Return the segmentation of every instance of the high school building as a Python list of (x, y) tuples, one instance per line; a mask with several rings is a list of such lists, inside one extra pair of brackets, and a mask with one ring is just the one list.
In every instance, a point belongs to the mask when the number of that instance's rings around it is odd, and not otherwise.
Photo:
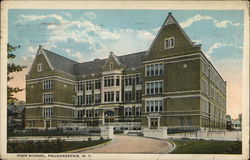
[(26, 129), (54, 129), (66, 124), (83, 124), (89, 126), (115, 125), (115, 129), (134, 129), (143, 128), (154, 129), (165, 127), (176, 129), (219, 130), (224, 130), (226, 126), (226, 83), (210, 62), (201, 51), (201, 45), (197, 45), (193, 43), (171, 14), (170, 12), (161, 28), (147, 51), (120, 56), (116, 56), (112, 51), (106, 59), (95, 59), (92, 61), (80, 63), (69, 59), (47, 50), (40, 46), (26, 79), (26, 108), (25, 125)]

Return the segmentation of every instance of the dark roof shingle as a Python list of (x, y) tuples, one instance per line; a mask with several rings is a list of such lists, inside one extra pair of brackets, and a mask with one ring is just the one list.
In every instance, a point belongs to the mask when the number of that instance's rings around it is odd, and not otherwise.
[[(105, 59), (94, 59), (96, 60), (81, 63), (71, 60), (65, 57), (59, 55), (53, 52), (44, 49), (44, 51), (48, 58), (51, 64), (55, 69), (56, 70), (61, 72), (70, 74), (76, 76), (85, 75), (89, 75), (95, 73), (100, 73), (103, 67), (107, 60), (107, 58)], [(136, 53), (126, 55), (118, 56), (116, 57), (119, 59), (123, 66), (127, 67), (125, 68), (130, 68), (137, 67), (142, 65), (142, 61), (143, 57), (146, 53), (147, 52), (140, 52)]]
[(73, 65), (79, 63), (77, 62), (72, 60), (65, 57), (59, 55), (53, 52), (49, 51), (45, 49), (43, 49), (51, 64), (57, 71), (59, 71), (73, 75), (75, 75), (75, 74), (74, 70)]

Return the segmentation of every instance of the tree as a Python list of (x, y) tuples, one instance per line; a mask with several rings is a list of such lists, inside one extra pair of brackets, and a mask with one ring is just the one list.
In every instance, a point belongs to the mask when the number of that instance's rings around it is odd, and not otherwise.
[[(8, 62), (7, 71), (7, 81), (9, 81), (14, 78), (11, 74), (11, 73), (18, 72), (22, 71), (23, 69), (27, 67), (28, 66), (24, 66), (18, 65), (17, 64)], [(21, 91), (24, 90), (18, 87), (12, 87), (8, 85), (7, 88), (7, 100), (8, 104), (11, 104), (17, 101), (18, 100), (15, 96), (14, 98), (14, 93), (16, 93)], [(14, 59), (16, 56), (16, 55), (12, 53), (17, 50), (16, 49), (20, 48), (20, 45), (16, 46), (13, 46), (9, 44), (7, 44), (7, 54), (8, 54), (7, 56), (8, 60)]]

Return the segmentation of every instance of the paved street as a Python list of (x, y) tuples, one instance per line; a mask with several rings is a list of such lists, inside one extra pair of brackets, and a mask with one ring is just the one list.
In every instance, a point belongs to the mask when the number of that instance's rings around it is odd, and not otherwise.
[(88, 150), (78, 151), (78, 153), (156, 153), (154, 154), (161, 153), (166, 153), (172, 149), (172, 147), (171, 143), (170, 143), (165, 140), (160, 140), (142, 137), (132, 136), (116, 135), (114, 140), (106, 145), (94, 148)]

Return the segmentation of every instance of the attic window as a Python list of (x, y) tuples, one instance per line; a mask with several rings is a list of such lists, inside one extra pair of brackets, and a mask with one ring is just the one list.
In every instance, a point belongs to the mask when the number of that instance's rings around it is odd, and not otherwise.
[(43, 64), (41, 63), (37, 65), (37, 71), (39, 72), (43, 71)]
[(110, 70), (113, 70), (113, 64), (114, 63), (110, 62)]
[(173, 37), (169, 37), (171, 38), (167, 38), (163, 41), (165, 41), (165, 49), (168, 49), (176, 47), (175, 46), (175, 38)]

